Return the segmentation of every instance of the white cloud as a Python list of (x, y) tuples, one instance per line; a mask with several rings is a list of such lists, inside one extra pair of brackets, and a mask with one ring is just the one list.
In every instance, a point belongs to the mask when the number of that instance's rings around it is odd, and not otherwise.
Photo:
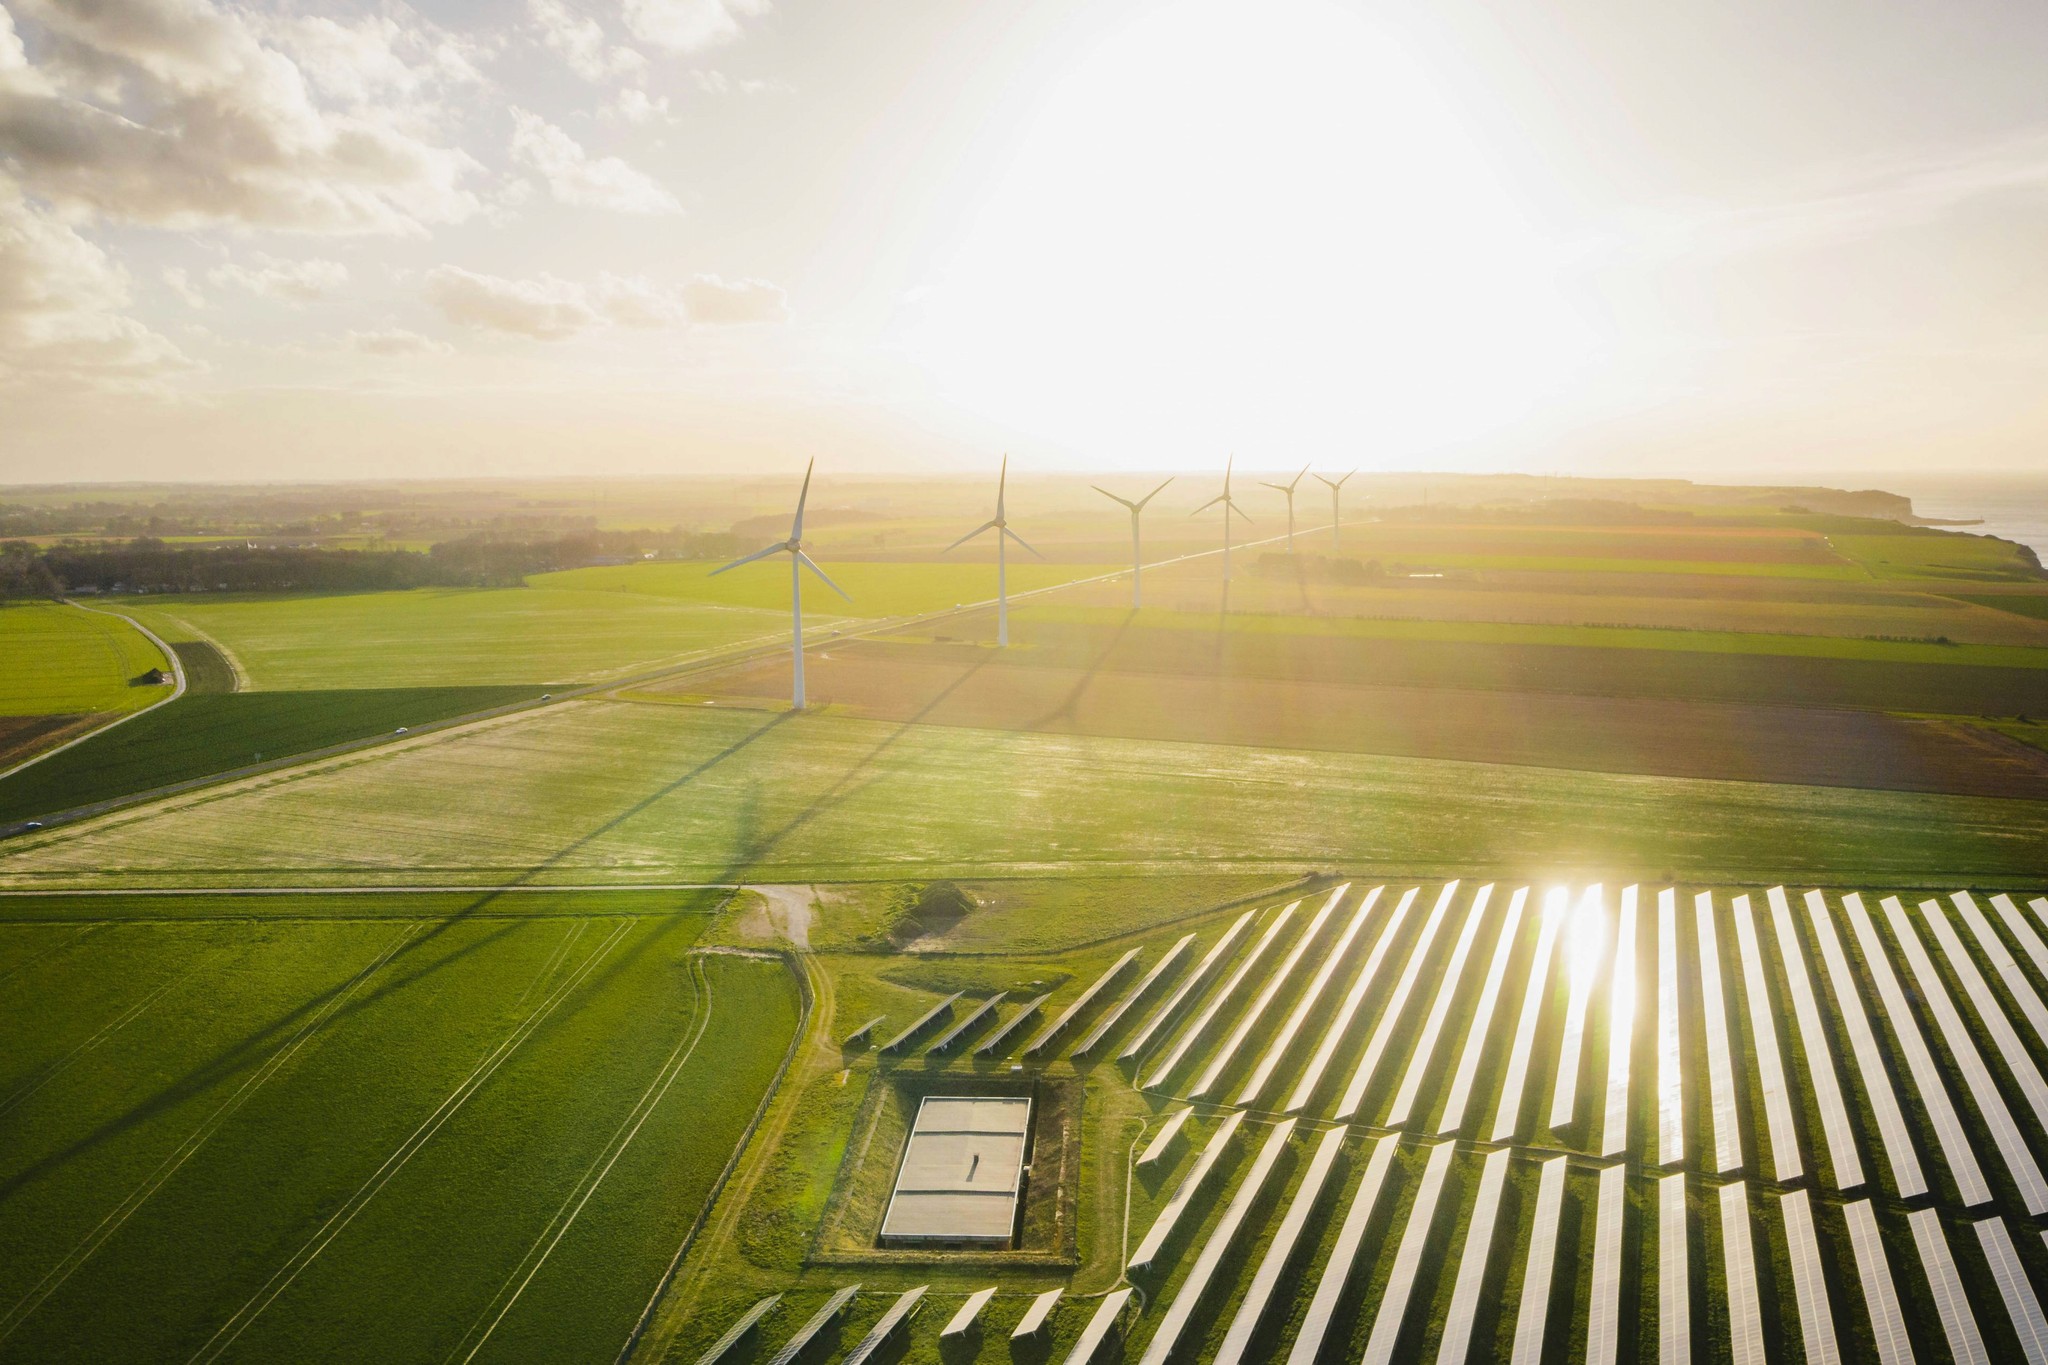
[(562, 0), (528, 0), (529, 13), (544, 42), (561, 54), (574, 73), (591, 82), (603, 82), (646, 66), (645, 56), (630, 47), (609, 44), (601, 26), (586, 14), (578, 13)]
[(713, 273), (694, 276), (683, 288), (683, 299), (690, 321), (702, 324), (742, 324), (786, 321), (788, 316), (786, 295), (780, 287), (768, 281), (748, 278), (726, 281)]
[(473, 327), (511, 333), (544, 340), (562, 339), (600, 322), (583, 285), (544, 273), (532, 279), (516, 280), (476, 273), (449, 264), (430, 271), (425, 280), (425, 297), (451, 321)]
[(231, 262), (211, 269), (206, 278), (217, 287), (235, 287), (264, 298), (295, 303), (311, 302), (336, 291), (348, 282), (349, 274), (346, 266), (336, 261), (315, 258), (301, 261), (281, 261), (260, 255), (254, 267)]
[(687, 76), (694, 87), (705, 93), (722, 96), (737, 94), (743, 96), (790, 93), (795, 88), (786, 81), (775, 79), (734, 78), (717, 69), (692, 69)]
[(594, 307), (609, 321), (618, 325), (639, 328), (654, 328), (674, 325), (687, 319), (684, 303), (674, 292), (665, 290), (640, 277), (628, 278), (607, 274), (601, 275), (593, 294)]
[(612, 104), (606, 107), (605, 113), (634, 124), (646, 124), (658, 121), (674, 121), (674, 116), (667, 96), (652, 97), (637, 87), (628, 86), (620, 89)]
[(288, 24), (221, 8), (207, 0), (12, 0), (12, 8), (42, 35), (43, 61), (30, 66), (11, 27), (0, 43), (0, 152), (29, 191), (67, 212), (91, 211), (118, 220), (180, 228), (217, 224), (330, 233), (423, 233), (427, 224), (464, 218), (480, 206), (463, 181), (479, 168), (470, 157), (431, 132), (441, 114), (424, 93), (463, 76), (467, 65), (448, 40), (372, 18), (353, 28), (317, 19)]
[(383, 357), (393, 357), (452, 354), (454, 348), (448, 344), (402, 328), (388, 328), (368, 331), (348, 331), (343, 339), (351, 349), (366, 354)]
[(0, 385), (54, 378), (106, 382), (149, 380), (192, 366), (172, 342), (125, 314), (131, 294), (126, 273), (100, 248), (80, 235), (74, 228), (27, 199), (13, 181), (0, 174)]
[(771, 7), (768, 0), (624, 0), (623, 15), (628, 28), (641, 39), (676, 52), (694, 52), (730, 43), (743, 35), (742, 19), (766, 14)]
[(675, 197), (652, 178), (616, 157), (591, 158), (582, 146), (560, 128), (531, 112), (514, 108), (511, 153), (514, 161), (540, 175), (557, 201), (569, 204), (635, 214), (677, 214), (683, 211)]
[(192, 279), (188, 271), (181, 267), (168, 267), (161, 272), (161, 279), (173, 294), (189, 306), (196, 309), (203, 309), (208, 306), (205, 296)]

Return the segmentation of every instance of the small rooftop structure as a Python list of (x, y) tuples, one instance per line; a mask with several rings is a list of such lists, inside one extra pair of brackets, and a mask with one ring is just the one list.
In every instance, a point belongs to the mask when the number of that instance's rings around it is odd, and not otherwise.
[(1008, 1244), (1014, 1235), (1031, 1119), (1031, 1100), (1024, 1096), (932, 1096), (923, 1098), (906, 1145), (880, 1235), (885, 1240)]

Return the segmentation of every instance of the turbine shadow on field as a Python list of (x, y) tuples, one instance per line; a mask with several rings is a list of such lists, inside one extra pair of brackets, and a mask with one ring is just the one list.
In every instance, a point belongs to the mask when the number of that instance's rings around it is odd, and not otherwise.
[(1051, 728), (1053, 722), (1061, 719), (1076, 720), (1077, 707), (1118, 647), (1134, 622), (1136, 611), (1127, 611), (1097, 655), (1083, 670), (1074, 685), (1055, 707), (1023, 728), (1027, 730)]
[[(456, 926), (475, 917), (512, 890), (529, 883), (576, 852), (716, 768), (789, 720), (791, 712), (773, 717), (530, 868), (502, 886), (491, 889), (404, 944), (378, 972), (382, 984), (358, 994), (321, 1024), (321, 1031), (517, 932), (529, 921), (510, 918), (501, 927), (431, 962), (419, 962), (420, 954)], [(292, 1008), (244, 1037), (218, 1056), (194, 1068), (70, 1144), (0, 1181), (0, 1204), (22, 1188), (136, 1126), (263, 1063), (306, 1020), (350, 988), (347, 979)], [(633, 957), (661, 937), (657, 932), (635, 946)], [(418, 963), (400, 975), (401, 965)], [(606, 980), (620, 968), (616, 966), (603, 975)]]

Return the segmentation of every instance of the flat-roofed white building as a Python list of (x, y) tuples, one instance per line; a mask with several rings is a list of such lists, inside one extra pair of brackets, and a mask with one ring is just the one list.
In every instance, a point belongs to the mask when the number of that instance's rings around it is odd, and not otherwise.
[(1032, 1099), (1022, 1096), (934, 1096), (922, 1099), (899, 1168), (881, 1232), (883, 1240), (1008, 1244), (1014, 1235), (1031, 1120)]

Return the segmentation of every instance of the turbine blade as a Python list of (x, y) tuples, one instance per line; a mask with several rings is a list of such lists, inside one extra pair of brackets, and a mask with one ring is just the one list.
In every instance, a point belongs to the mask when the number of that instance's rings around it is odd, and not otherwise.
[(1004, 519), (1004, 511), (1007, 468), (1007, 453), (1003, 455), (999, 473), (999, 482), (998, 499), (996, 511), (996, 521), (999, 522)]
[(805, 507), (807, 499), (808, 489), (815, 463), (814, 458), (807, 466), (792, 526), (791, 540), (801, 542)]
[(734, 568), (759, 560), (786, 549), (786, 544), (778, 543), (730, 562), (715, 570), (709, 576), (716, 576)]
[(1169, 477), (1144, 497), (1138, 501), (1134, 510), (1141, 510), (1148, 502), (1173, 481), (1173, 477)]
[(798, 561), (841, 597), (851, 604), (852, 598), (825, 574), (821, 568), (802, 551), (798, 550), (795, 554)]
[(1303, 468), (1288, 485), (1290, 490), (1294, 487), (1308, 474), (1310, 466), (1305, 465)]
[(1226, 502), (1228, 495), (1224, 494), (1213, 498), (1191, 512), (1191, 516), (1197, 515), (1201, 512), (1220, 503)]
[(1045, 557), (1015, 532), (1004, 526), (1003, 534), (1007, 535), (1018, 544), (1036, 557), (1043, 560)]
[(964, 535), (947, 547), (945, 552), (949, 552), (986, 531), (998, 527), (999, 523), (995, 519), (985, 523)]
[(1136, 511), (1143, 505), (1142, 501), (1135, 503), (1111, 493), (1097, 485), (1091, 485), (1093, 489), (1130, 510)]

